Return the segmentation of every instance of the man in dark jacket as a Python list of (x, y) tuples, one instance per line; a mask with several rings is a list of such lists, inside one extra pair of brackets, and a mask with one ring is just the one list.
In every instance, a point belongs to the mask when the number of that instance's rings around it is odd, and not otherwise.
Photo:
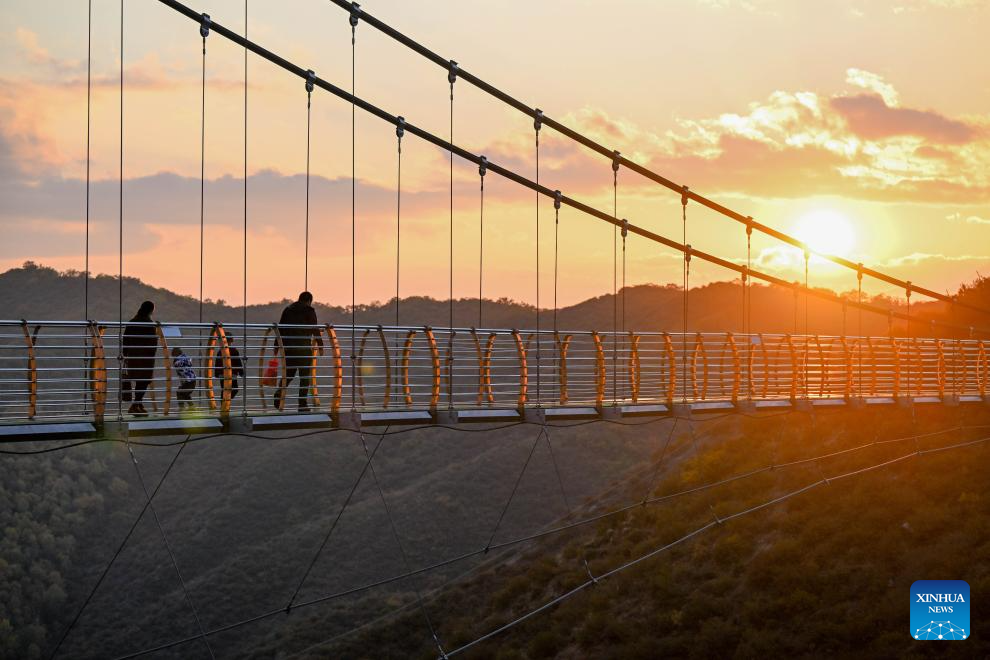
[[(289, 384), (295, 376), (297, 371), (299, 376), (298, 407), (299, 412), (309, 412), (308, 399), (310, 387), (310, 368), (313, 357), (313, 341), (322, 348), (323, 344), (315, 310), (312, 306), (313, 298), (311, 292), (305, 291), (299, 295), (298, 300), (284, 309), (279, 320), (279, 331), (284, 349), (286, 362), (286, 379), (283, 388), (288, 389)], [(279, 408), (284, 393), (281, 386), (275, 395), (275, 407)], [(298, 327), (282, 327), (284, 325)]]
[(133, 401), (127, 412), (136, 416), (144, 416), (148, 414), (142, 402), (153, 375), (158, 341), (157, 334), (151, 315), (154, 310), (154, 304), (150, 301), (144, 301), (123, 334), (121, 353), (123, 360), (120, 384), (122, 401), (131, 402), (133, 388)]

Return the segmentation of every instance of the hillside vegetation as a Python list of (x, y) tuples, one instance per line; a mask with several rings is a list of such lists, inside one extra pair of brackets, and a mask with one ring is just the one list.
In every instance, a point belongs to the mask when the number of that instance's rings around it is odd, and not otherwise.
[[(6, 319), (67, 320), (84, 318), (82, 273), (62, 272), (28, 262), (22, 267), (0, 274), (0, 316)], [(682, 291), (679, 286), (650, 284), (628, 287), (624, 293), (627, 329), (680, 332), (684, 327)], [(737, 280), (692, 287), (687, 330), (707, 332), (743, 331), (742, 288)], [(805, 298), (774, 286), (752, 285), (752, 332), (776, 333), (804, 332)], [(156, 302), (156, 318), (163, 321), (185, 322), (198, 320), (199, 301), (125, 277), (123, 312), (126, 321), (146, 298)], [(612, 330), (614, 302), (610, 292), (558, 310), (559, 328)], [(858, 333), (860, 314), (850, 307), (845, 313), (836, 303), (808, 297), (808, 331), (816, 334)], [(914, 334), (932, 334), (927, 319), (947, 319), (962, 326), (987, 326), (986, 317), (957, 305), (950, 310), (940, 303), (925, 302), (916, 295), (911, 308)], [(531, 328), (537, 324), (535, 307), (506, 299), (484, 301), (484, 320), (488, 327)], [(448, 301), (418, 296), (400, 300), (400, 323), (412, 325), (445, 325), (449, 314)], [(118, 319), (118, 279), (103, 274), (90, 280), (90, 318), (109, 321)], [(357, 305), (356, 320), (362, 324), (393, 324), (396, 304), (392, 301)], [(243, 307), (209, 300), (204, 304), (204, 320), (234, 323), (243, 321)], [(248, 306), (248, 322), (269, 323), (277, 320), (284, 305), (299, 292), (288, 291), (286, 300)], [(980, 278), (959, 290), (960, 300), (990, 309), (990, 281)], [(465, 298), (454, 301), (454, 325), (465, 328), (477, 324), (478, 299)], [(321, 322), (350, 324), (350, 308), (320, 304), (320, 291), (316, 291), (316, 308)], [(886, 314), (862, 312), (863, 333), (884, 336), (890, 331)], [(903, 301), (880, 297), (864, 299), (880, 307), (901, 309)], [(541, 327), (551, 327), (552, 309), (541, 309)], [(894, 333), (901, 334), (907, 330), (903, 321), (894, 324)], [(855, 298), (855, 292), (843, 294)]]

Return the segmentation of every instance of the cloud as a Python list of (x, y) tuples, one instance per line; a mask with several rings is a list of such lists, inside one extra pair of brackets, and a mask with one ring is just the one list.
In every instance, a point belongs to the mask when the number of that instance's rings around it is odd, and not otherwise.
[(974, 261), (990, 262), (990, 255), (986, 256), (980, 255), (947, 255), (940, 253), (915, 252), (910, 254), (889, 259), (883, 262), (883, 266), (888, 267), (915, 266), (927, 262), (951, 262)]
[(880, 76), (871, 72), (856, 68), (849, 68), (846, 72), (846, 83), (869, 90), (881, 96), (888, 106), (895, 107), (898, 105), (899, 95), (895, 88)]
[(977, 131), (966, 123), (948, 118), (936, 112), (892, 107), (878, 94), (861, 94), (853, 96), (844, 96), (832, 98), (830, 102), (832, 107), (846, 120), (850, 128), (856, 135), (869, 140), (881, 140), (885, 138), (897, 136), (913, 136), (938, 144), (963, 144), (971, 141), (977, 136)]
[(17, 27), (15, 31), (15, 39), (18, 45), (21, 56), (31, 64), (47, 67), (55, 71), (62, 71), (69, 70), (76, 71), (85, 68), (82, 62), (77, 60), (55, 58), (46, 48), (41, 46), (36, 33), (23, 27)]
[[(563, 118), (564, 123), (673, 180), (710, 194), (737, 194), (769, 198), (791, 198), (811, 195), (832, 194), (877, 201), (979, 203), (990, 199), (990, 132), (981, 120), (961, 121), (936, 112), (897, 106), (897, 89), (878, 75), (858, 68), (846, 71), (848, 85), (871, 92), (850, 95), (842, 89), (829, 95), (811, 91), (774, 91), (767, 99), (750, 103), (746, 109), (706, 118), (680, 118), (675, 128), (661, 134), (611, 116), (599, 109), (588, 107)], [(610, 180), (607, 160), (565, 141), (557, 147), (548, 170), (566, 177), (568, 191), (601, 193)], [(511, 139), (495, 146), (524, 171), (532, 165), (528, 159), (519, 157), (531, 146)], [(623, 178), (626, 192), (656, 191), (655, 186), (637, 176)]]
[(964, 222), (968, 224), (986, 225), (990, 225), (990, 218), (985, 218), (974, 215), (964, 216), (960, 213), (957, 212), (946, 216), (947, 220), (958, 222)]

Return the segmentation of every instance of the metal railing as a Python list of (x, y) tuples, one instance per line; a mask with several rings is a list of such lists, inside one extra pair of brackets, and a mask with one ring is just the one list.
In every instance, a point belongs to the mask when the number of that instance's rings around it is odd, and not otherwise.
[[(0, 422), (126, 419), (130, 403), (122, 401), (122, 377), (135, 391), (147, 387), (143, 402), (150, 417), (204, 414), (221, 417), (297, 412), (300, 373), (309, 378), (306, 406), (334, 417), (342, 411), (390, 411), (578, 406), (601, 408), (615, 405), (716, 401), (916, 396), (985, 395), (988, 381), (987, 347), (984, 340), (763, 334), (565, 331), (371, 326), (295, 326), (271, 324), (223, 324), (0, 321)], [(127, 325), (146, 328), (154, 357), (122, 359), (121, 338)], [(175, 348), (190, 358), (196, 377), (183, 388), (171, 354)], [(301, 349), (285, 336), (311, 332)], [(195, 408), (179, 409), (180, 389)]]

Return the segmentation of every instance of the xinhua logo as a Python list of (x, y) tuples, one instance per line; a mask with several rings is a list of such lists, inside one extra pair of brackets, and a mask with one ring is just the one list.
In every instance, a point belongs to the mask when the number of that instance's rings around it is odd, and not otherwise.
[(910, 626), (911, 635), (914, 639), (939, 641), (964, 640), (970, 636), (970, 586), (963, 580), (918, 580), (911, 585)]

